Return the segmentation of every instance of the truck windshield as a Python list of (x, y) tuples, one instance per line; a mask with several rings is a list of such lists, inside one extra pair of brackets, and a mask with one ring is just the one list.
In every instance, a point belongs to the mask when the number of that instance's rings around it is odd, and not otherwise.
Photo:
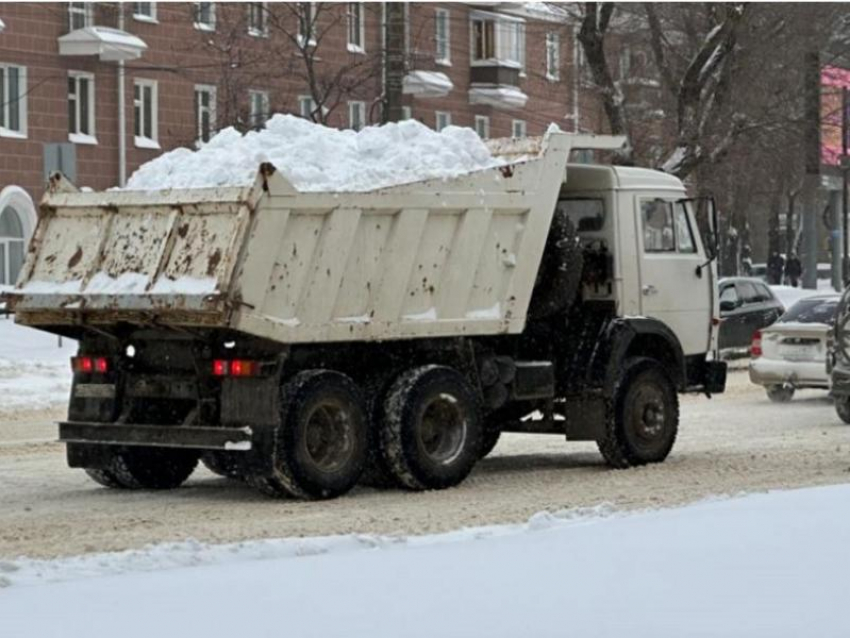
[(834, 321), (837, 305), (837, 300), (828, 300), (820, 299), (818, 300), (804, 299), (794, 303), (778, 321), (784, 323), (794, 322), (799, 323), (818, 323), (831, 325)]
[(602, 199), (584, 198), (575, 198), (571, 199), (563, 199), (559, 200), (557, 208), (560, 213), (567, 216), (576, 230), (580, 232), (587, 231), (599, 231), (603, 228), (605, 219), (604, 210), (604, 203)]

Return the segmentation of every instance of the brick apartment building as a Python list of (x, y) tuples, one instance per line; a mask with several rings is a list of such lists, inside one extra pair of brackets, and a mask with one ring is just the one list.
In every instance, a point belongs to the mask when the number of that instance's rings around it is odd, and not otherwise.
[[(338, 127), (358, 128), (381, 120), (386, 8), (385, 3), (93, 3), (0, 3), (0, 286), (15, 283), (48, 172), (61, 169), (77, 186), (103, 189), (118, 185), (139, 165), (172, 148), (193, 145), (222, 127), (234, 125), (244, 130), (258, 126), (274, 112), (294, 113)], [(473, 127), (484, 137), (539, 135), (553, 122), (567, 130), (599, 130), (599, 110), (581, 77), (574, 25), (547, 9), (520, 3), (466, 4), (442, 3), (404, 5), (404, 69), (403, 114), (438, 129), (450, 124)]]

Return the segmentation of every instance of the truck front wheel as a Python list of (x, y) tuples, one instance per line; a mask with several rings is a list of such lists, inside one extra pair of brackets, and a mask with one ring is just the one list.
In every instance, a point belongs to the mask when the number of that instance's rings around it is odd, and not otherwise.
[(367, 423), (365, 402), (359, 389), (349, 377), (337, 372), (326, 370), (308, 370), (295, 375), (282, 389), (281, 420), (276, 437), (272, 475), (265, 477), (250, 477), (249, 482), (267, 494), (307, 499), (320, 499), (337, 497), (349, 491), (358, 481), (365, 465), (367, 446)]
[(463, 375), (449, 367), (434, 365), (413, 368), (399, 376), (389, 390), (384, 403), (380, 434), (381, 454), (400, 485), (412, 490), (442, 489), (457, 485), (467, 477), (480, 457), (482, 430), (479, 406), (473, 391)]
[(617, 469), (664, 461), (671, 451), (677, 435), (679, 416), (679, 405), (675, 386), (660, 364), (653, 359), (642, 357), (626, 359), (621, 379), (615, 390), (607, 423), (605, 437), (598, 442), (599, 449), (608, 464)]

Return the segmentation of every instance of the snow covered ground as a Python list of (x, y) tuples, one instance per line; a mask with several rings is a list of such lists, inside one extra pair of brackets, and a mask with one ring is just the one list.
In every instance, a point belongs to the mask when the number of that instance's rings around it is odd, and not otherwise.
[(711, 501), (677, 509), (618, 515), (607, 508), (536, 515), (524, 525), (472, 529), (436, 536), (397, 538), (351, 536), (252, 542), (213, 547), (192, 542), (152, 547), (147, 550), (42, 561), (18, 560), (0, 562), (0, 635), (22, 637), (149, 638), (156, 635), (234, 636), (443, 636), (614, 636), (645, 637), (717, 636), (842, 638), (850, 634), (846, 606), (850, 529), (850, 484)]
[(15, 324), (11, 316), (0, 315), (0, 417), (21, 410), (35, 410), (52, 407), (67, 402), (71, 383), (70, 359), (76, 352), (76, 341), (63, 338), (61, 348), (57, 336)]

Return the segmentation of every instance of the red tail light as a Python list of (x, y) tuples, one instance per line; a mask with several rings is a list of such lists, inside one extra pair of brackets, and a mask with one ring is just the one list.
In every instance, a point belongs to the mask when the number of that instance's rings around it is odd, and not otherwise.
[(72, 371), (79, 373), (89, 374), (93, 373), (104, 374), (108, 372), (110, 366), (108, 358), (100, 357), (81, 356), (71, 358)]
[(756, 358), (762, 356), (763, 353), (762, 348), (762, 334), (761, 330), (756, 330), (753, 336), (750, 349), (750, 353), (751, 357)]
[(260, 375), (261, 371), (261, 367), (260, 362), (252, 360), (233, 359), (235, 360), (213, 360), (212, 371), (214, 376), (252, 377)]
[(213, 362), (212, 371), (214, 376), (227, 376), (229, 373), (229, 362), (226, 360), (214, 360)]

